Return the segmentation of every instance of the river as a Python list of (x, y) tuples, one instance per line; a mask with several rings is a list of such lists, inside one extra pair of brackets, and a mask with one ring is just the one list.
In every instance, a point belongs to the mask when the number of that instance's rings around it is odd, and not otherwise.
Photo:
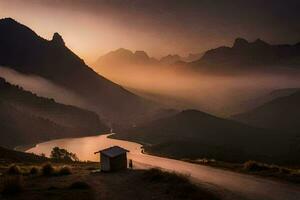
[(80, 160), (99, 161), (99, 154), (95, 156), (94, 152), (98, 151), (105, 148), (116, 145), (120, 146), (130, 151), (128, 154), (128, 158), (133, 160), (133, 163), (140, 168), (160, 167), (160, 168), (190, 175), (192, 179), (199, 182), (208, 184), (232, 195), (226, 195), (223, 199), (242, 199), (255, 200), (259, 199), (264, 200), (300, 200), (300, 186), (295, 184), (281, 182), (259, 177), (248, 175), (238, 173), (206, 166), (189, 163), (177, 160), (142, 154), (141, 151), (142, 146), (137, 143), (119, 140), (108, 138), (106, 135), (78, 138), (59, 139), (41, 143), (26, 151), (38, 154), (45, 153), (48, 157), (53, 147), (58, 146), (76, 154)]

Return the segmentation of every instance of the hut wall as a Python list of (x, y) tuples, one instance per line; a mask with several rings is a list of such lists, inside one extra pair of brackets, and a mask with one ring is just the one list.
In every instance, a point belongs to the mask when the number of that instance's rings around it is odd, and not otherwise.
[(100, 154), (100, 158), (101, 170), (105, 171), (109, 171), (111, 170), (110, 165), (110, 158), (102, 154)]
[(127, 157), (125, 152), (124, 154), (117, 156), (113, 158), (111, 158), (110, 163), (111, 161), (111, 165), (110, 166), (112, 171), (122, 170), (123, 169), (127, 169)]

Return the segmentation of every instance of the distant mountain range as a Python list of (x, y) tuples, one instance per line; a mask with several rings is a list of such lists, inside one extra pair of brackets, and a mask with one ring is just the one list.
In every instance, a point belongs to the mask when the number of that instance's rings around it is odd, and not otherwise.
[(108, 132), (109, 128), (100, 121), (96, 113), (75, 107), (57, 103), (52, 99), (42, 98), (17, 86), (11, 85), (0, 77), (0, 145), (8, 147), (14, 147), (18, 145), (31, 144), (42, 141), (57, 138), (79, 136), (95, 135), (104, 132)]
[(252, 70), (261, 70), (272, 69), (272, 70), (284, 68), (300, 69), (300, 43), (293, 45), (286, 44), (272, 45), (260, 39), (258, 39), (253, 42), (249, 42), (245, 39), (241, 38), (237, 38), (234, 42), (233, 46), (231, 47), (222, 46), (214, 49), (209, 50), (204, 53), (192, 54), (186, 57), (181, 57), (178, 55), (168, 55), (158, 60), (150, 57), (143, 51), (138, 51), (134, 53), (129, 50), (124, 49), (120, 49), (110, 52), (103, 56), (102, 55), (94, 65), (98, 67), (114, 67), (115, 64), (120, 64), (116, 67), (120, 67), (124, 65), (148, 65), (152, 64), (157, 65), (181, 65), (186, 66), (187, 69), (198, 70), (205, 72), (219, 73), (217, 72), (225, 73), (240, 72)]
[(189, 64), (190, 66), (200, 70), (211, 72), (223, 72), (242, 71), (246, 69), (265, 69), (270, 66), (285, 67), (295, 68), (300, 69), (300, 43), (293, 45), (284, 44), (274, 45), (269, 44), (262, 40), (258, 39), (253, 42), (249, 42), (245, 39), (241, 38), (237, 38), (234, 43), (232, 47), (228, 47), (224, 46), (214, 49), (206, 51), (202, 58)]
[(112, 51), (102, 56), (97, 60), (96, 65), (100, 65), (100, 66), (108, 64), (116, 65), (117, 64), (121, 65), (130, 64), (138, 65), (139, 64), (147, 65), (152, 64), (157, 64), (158, 62), (159, 61), (154, 58), (150, 58), (147, 53), (143, 51), (139, 51), (133, 52), (127, 49), (121, 48), (114, 51)]
[(186, 57), (182, 57), (176, 54), (171, 55), (171, 54), (165, 56), (160, 59), (152, 58), (154, 57), (149, 57), (147, 53), (144, 51), (137, 51), (133, 52), (127, 49), (121, 48), (114, 51), (112, 51), (102, 56), (96, 61), (95, 65), (101, 72), (101, 68), (106, 67), (121, 67), (133, 65), (138, 65), (141, 67), (149, 65), (152, 65), (152, 67), (164, 65), (171, 65), (179, 62), (183, 62), (194, 61), (198, 59), (203, 55), (201, 54), (190, 54)]
[(234, 121), (220, 118), (195, 110), (186, 110), (177, 114), (128, 130), (127, 132), (114, 135), (114, 137), (143, 143), (146, 151), (163, 156), (173, 157), (179, 159), (188, 158), (192, 159), (205, 158), (213, 158), (219, 160), (237, 162), (243, 162), (247, 160), (259, 160), (264, 162), (277, 163), (299, 163), (297, 157), (300, 153), (299, 142), (300, 138), (292, 133), (256, 128)]
[(135, 95), (116, 84), (99, 75), (86, 65), (84, 61), (67, 48), (61, 36), (57, 33), (53, 34), (53, 39), (49, 41), (40, 37), (30, 29), (10, 18), (0, 19), (0, 65), (11, 68), (21, 73), (37, 75), (51, 81), (56, 84), (84, 98), (88, 103), (90, 109), (98, 113), (101, 117), (111, 123), (132, 123), (145, 118), (148, 114), (153, 112), (155, 106), (151, 103)]
[(285, 131), (298, 133), (299, 135), (300, 129), (300, 88), (293, 93), (286, 96), (279, 97), (272, 100), (249, 111), (233, 116), (233, 119), (252, 125), (258, 127), (266, 128)]

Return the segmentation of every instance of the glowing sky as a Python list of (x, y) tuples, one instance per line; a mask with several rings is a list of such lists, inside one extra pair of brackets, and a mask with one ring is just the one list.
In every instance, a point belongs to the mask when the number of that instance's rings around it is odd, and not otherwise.
[(217, 1), (207, 0), (92, 0), (0, 0), (0, 18), (11, 17), (31, 28), (44, 38), (51, 39), (54, 32), (59, 32), (63, 37), (67, 45), (89, 63), (93, 63), (99, 56), (111, 50), (122, 47), (134, 50), (146, 50), (150, 55), (158, 57), (166, 54), (177, 53), (184, 55), (191, 53), (198, 53), (217, 46), (231, 44), (233, 39), (237, 37), (244, 37), (251, 40), (258, 38), (274, 43), (295, 43), (300, 41), (300, 25), (297, 21), (300, 17), (300, 0), (248, 0)]

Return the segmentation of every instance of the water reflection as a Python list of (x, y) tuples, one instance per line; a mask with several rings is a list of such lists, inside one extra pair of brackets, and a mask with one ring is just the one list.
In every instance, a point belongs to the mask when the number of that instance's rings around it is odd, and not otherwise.
[(88, 160), (89, 161), (99, 161), (99, 155), (94, 155), (94, 152), (116, 145), (124, 148), (129, 150), (128, 157), (131, 158), (135, 155), (141, 154), (141, 147), (143, 146), (137, 143), (119, 140), (107, 138), (111, 134), (102, 135), (89, 137), (77, 138), (72, 138), (53, 140), (47, 142), (41, 143), (30, 149), (26, 151), (28, 152), (38, 154), (44, 153), (46, 156), (50, 156), (51, 151), (55, 146), (66, 149), (71, 152), (76, 153), (76, 154), (80, 160), (84, 161)]

